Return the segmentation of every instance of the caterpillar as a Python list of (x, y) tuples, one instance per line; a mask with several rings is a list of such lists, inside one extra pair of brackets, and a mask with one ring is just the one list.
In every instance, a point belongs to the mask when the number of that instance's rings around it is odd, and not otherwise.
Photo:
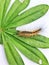
[(18, 36), (30, 37), (38, 34), (41, 30), (41, 28), (30, 32), (28, 31), (22, 31), (18, 33), (20, 35)]

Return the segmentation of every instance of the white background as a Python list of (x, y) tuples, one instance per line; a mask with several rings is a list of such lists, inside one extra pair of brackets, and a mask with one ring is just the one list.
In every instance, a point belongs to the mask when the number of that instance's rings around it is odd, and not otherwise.
[[(26, 26), (25, 25), (21, 27), (15, 28), (18, 30), (26, 30), (30, 31), (31, 29), (31, 31), (37, 28), (41, 27), (42, 29), (43, 30), (39, 33), (42, 35), (49, 37), (49, 10), (44, 16), (34, 22), (29, 24)], [(4, 54), (4, 49), (2, 45), (0, 45), (0, 65), (8, 65), (8, 63), (6, 59), (5, 52)], [(48, 4), (49, 6), (49, 0), (30, 0), (30, 4), (29, 5), (25, 10), (26, 10), (31, 7), (39, 4)], [(24, 61), (25, 65), (39, 65), (35, 63), (26, 58), (25, 56), (20, 53)], [(49, 62), (49, 49), (40, 49), (44, 54), (48, 60)], [(14, 0), (11, 1), (13, 2)], [(22, 29), (22, 27), (23, 27), (23, 28)]]

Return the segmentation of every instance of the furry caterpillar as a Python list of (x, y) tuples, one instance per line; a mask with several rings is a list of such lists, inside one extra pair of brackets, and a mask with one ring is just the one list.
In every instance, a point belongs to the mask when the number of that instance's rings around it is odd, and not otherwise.
[(18, 36), (30, 37), (38, 34), (41, 30), (41, 27), (40, 29), (29, 32), (28, 31), (24, 31), (17, 33), (20, 35)]

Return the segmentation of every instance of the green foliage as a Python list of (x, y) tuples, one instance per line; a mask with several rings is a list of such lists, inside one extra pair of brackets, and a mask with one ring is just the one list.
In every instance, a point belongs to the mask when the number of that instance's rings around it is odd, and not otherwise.
[[(29, 5), (30, 1), (31, 0), (24, 0), (22, 4), (19, 0), (15, 0), (11, 7), (10, 7), (9, 11), (7, 11), (10, 3), (12, 1), (10, 0), (0, 0), (0, 44), (4, 45), (4, 48), (8, 62), (9, 62), (9, 65), (25, 65), (22, 58), (21, 57), (18, 51), (18, 50), (23, 54), (29, 59), (34, 62), (38, 64), (41, 64), (39, 62), (41, 59), (42, 63), (41, 65), (48, 65), (48, 61), (44, 55), (38, 48), (49, 48), (49, 38), (45, 37), (41, 35), (38, 35), (27, 38), (25, 37), (20, 37), (17, 33), (19, 32), (16, 31), (16, 27), (19, 26), (32, 22), (36, 20), (45, 15), (49, 8), (49, 6), (45, 4), (41, 4), (33, 7), (27, 10), (22, 13), (21, 12)], [(20, 13), (22, 14), (19, 14)]]

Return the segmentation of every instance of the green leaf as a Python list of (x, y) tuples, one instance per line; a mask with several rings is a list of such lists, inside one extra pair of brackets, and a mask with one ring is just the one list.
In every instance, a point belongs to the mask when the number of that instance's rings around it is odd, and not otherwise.
[(37, 55), (40, 59), (43, 64), (49, 63), (48, 62), (46, 58), (42, 52), (38, 49), (34, 47), (24, 43), (25, 44), (21, 44), (29, 50), (35, 53), (35, 55)]
[(44, 14), (48, 11), (49, 7), (49, 6), (45, 4), (41, 4), (31, 8), (26, 11), (22, 13), (21, 14), (22, 10), (23, 10), (27, 7), (30, 1), (31, 0), (24, 0), (22, 4), (19, 0), (15, 0), (14, 2), (10, 8), (8, 12), (7, 11), (11, 0), (0, 0), (0, 43), (3, 43), (4, 48), (8, 62), (9, 62), (9, 65), (24, 65), (24, 63), (18, 51), (18, 50), (22, 53), (28, 58), (32, 61), (37, 62), (35, 63), (40, 64), (40, 60), (42, 63), (41, 65), (48, 65), (49, 64), (45, 56), (44, 57), (44, 53), (43, 55), (42, 52), (38, 49), (36, 48), (49, 48), (49, 38), (44, 37), (44, 36), (39, 35), (30, 37), (31, 38), (21, 37), (17, 34), (16, 27), (19, 26), (29, 23), (38, 19), (44, 15), (46, 15)]
[(49, 43), (49, 38), (41, 35), (35, 35), (37, 36), (32, 36), (31, 38), (42, 42)]
[(8, 61), (10, 65), (24, 65), (24, 64), (21, 57), (20, 56), (16, 50), (14, 45), (8, 41), (7, 42), (8, 37), (6, 40), (6, 36), (4, 36), (2, 35), (4, 45), (5, 51), (7, 58)]
[[(26, 37), (19, 37), (17, 34), (16, 37), (27, 44), (28, 44), (37, 48), (49, 48), (49, 38), (45, 37), (41, 35), (38, 35), (34, 37), (34, 36), (28, 38)], [(38, 39), (38, 37), (39, 37), (39, 38)]]
[(48, 5), (44, 4), (43, 4), (33, 7), (30, 9), (24, 12), (20, 15), (15, 18), (11, 23), (6, 26), (6, 28), (16, 27), (22, 25), (29, 23), (35, 20), (40, 18), (41, 17), (47, 12), (49, 8), (48, 9)]
[(19, 36), (17, 31), (12, 33), (12, 31), (8, 31), (7, 29), (6, 33), (7, 32), (12, 35), (13, 35), (21, 41), (25, 43), (30, 45), (31, 46), (38, 48), (49, 48), (49, 38), (45, 37), (46, 36), (39, 35), (28, 37), (23, 37)]
[(3, 19), (6, 14), (6, 12), (10, 3), (11, 0), (5, 0), (5, 3), (3, 13)]
[(8, 32), (14, 35), (17, 33), (16, 28), (9, 28), (11, 29), (6, 29), (6, 32)]
[[(2, 34), (3, 44), (4, 42), (4, 47), (6, 54), (6, 56), (10, 65), (17, 65), (17, 64), (14, 59), (12, 55), (7, 42), (6, 41), (4, 36)], [(13, 62), (13, 63), (12, 64), (12, 62)]]
[[(5, 0), (0, 0), (0, 21), (1, 23), (3, 11), (5, 2)], [(2, 24), (0, 24), (0, 25), (1, 25)]]
[[(2, 22), (2, 26), (5, 21), (4, 20), (4, 19), (6, 15), (7, 10), (11, 0), (5, 0), (4, 9), (3, 8), (3, 13), (2, 17), (3, 15), (2, 20), (3, 18)], [(4, 22), (3, 23), (3, 21), (4, 21)]]
[(0, 44), (1, 42), (1, 23), (2, 19), (3, 15), (2, 17), (4, 7), (5, 1), (6, 0), (0, 0)]
[(17, 8), (20, 4), (19, 0), (15, 0), (7, 14), (5, 18), (4, 17), (4, 21), (6, 21), (7, 23), (7, 21)]
[[(17, 34), (16, 28), (9, 28), (11, 29), (6, 29), (6, 32), (11, 32), (9, 33), (14, 35)], [(1, 40), (2, 40), (2, 36), (0, 34), (0, 44), (3, 44)]]
[(5, 16), (6, 23), (5, 21), (5, 25), (10, 23), (10, 21), (12, 21), (17, 15), (18, 17), (19, 12), (20, 12), (27, 7), (30, 1), (31, 0), (24, 0), (24, 2), (22, 4), (19, 0), (15, 0), (15, 1), (9, 11), (6, 17)]
[(42, 53), (43, 52), (41, 52), (36, 48), (25, 43), (21, 41), (17, 38), (9, 34), (6, 34), (6, 35), (8, 39), (8, 41), (9, 41), (15, 45), (23, 54), (31, 60), (39, 64), (39, 62), (41, 59), (43, 64), (48, 63), (47, 59), (45, 57)]

